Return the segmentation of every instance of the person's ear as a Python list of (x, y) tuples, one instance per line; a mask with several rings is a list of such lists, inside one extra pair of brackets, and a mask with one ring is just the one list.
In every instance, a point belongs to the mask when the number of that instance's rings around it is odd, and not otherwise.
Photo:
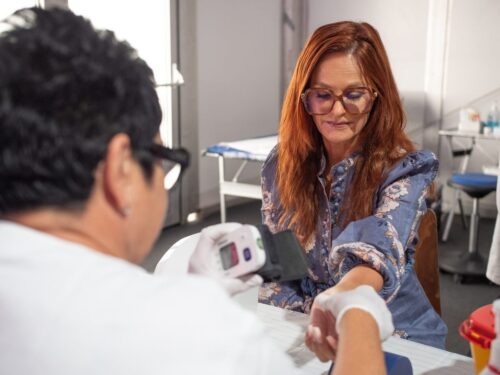
[(133, 159), (130, 139), (129, 136), (123, 133), (119, 133), (112, 137), (108, 144), (103, 171), (103, 187), (106, 199), (110, 205), (114, 208), (117, 213), (125, 218), (130, 214), (132, 200), (133, 166)]

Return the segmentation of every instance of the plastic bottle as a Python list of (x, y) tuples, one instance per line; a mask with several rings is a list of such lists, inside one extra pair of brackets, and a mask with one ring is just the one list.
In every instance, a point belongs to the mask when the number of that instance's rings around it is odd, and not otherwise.
[(491, 107), (489, 112), (488, 112), (486, 125), (490, 130), (491, 131), (495, 128), (499, 127), (500, 123), (500, 116), (497, 101), (494, 101)]

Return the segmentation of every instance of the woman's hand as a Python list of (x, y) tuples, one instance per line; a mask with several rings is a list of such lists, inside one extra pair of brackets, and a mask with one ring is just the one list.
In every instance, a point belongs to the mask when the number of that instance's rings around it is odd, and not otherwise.
[[(310, 322), (305, 337), (306, 346), (323, 362), (331, 361), (335, 360), (338, 343), (338, 333), (336, 329), (336, 318), (332, 313), (319, 304), (317, 298), (316, 298), (313, 303), (310, 314)], [(349, 289), (351, 286), (345, 283), (341, 283), (324, 291), (319, 295), (327, 296), (331, 296)]]
[(325, 362), (335, 360), (338, 343), (338, 335), (336, 329), (336, 319), (330, 312), (324, 309), (315, 301), (312, 306), (310, 316), (310, 323), (305, 335), (305, 342), (307, 347), (317, 356), (320, 361)]
[(336, 320), (336, 331), (339, 332), (340, 323), (345, 313), (351, 309), (359, 309), (369, 313), (377, 324), (379, 331), (379, 338), (383, 341), (392, 335), (394, 328), (392, 320), (392, 314), (388, 309), (385, 302), (376, 292), (371, 286), (363, 285), (349, 291), (329, 295), (324, 293), (317, 296), (315, 301), (319, 306), (333, 315)]
[(348, 291), (337, 291), (336, 288), (332, 288), (322, 293), (316, 297), (311, 310), (311, 317), (310, 324), (305, 336), (305, 342), (309, 349), (323, 362), (331, 360), (335, 360), (338, 346), (341, 319), (347, 311), (353, 308), (363, 310), (371, 315), (378, 326), (380, 339), (384, 340), (390, 336), (394, 329), (391, 314), (382, 298), (377, 294), (373, 288), (367, 285), (364, 285)]

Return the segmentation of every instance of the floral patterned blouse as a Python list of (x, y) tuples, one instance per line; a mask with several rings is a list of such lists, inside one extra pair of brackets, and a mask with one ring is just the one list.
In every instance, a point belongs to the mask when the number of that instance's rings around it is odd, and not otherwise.
[[(345, 274), (358, 265), (369, 265), (383, 276), (384, 284), (379, 294), (385, 299), (392, 314), (397, 336), (430, 345), (443, 348), (447, 327), (429, 303), (413, 269), (413, 257), (417, 240), (417, 230), (421, 217), (426, 211), (425, 197), (428, 188), (437, 174), (438, 162), (433, 152), (423, 150), (410, 153), (392, 168), (377, 192), (372, 216), (349, 223), (343, 230), (339, 225), (339, 212), (347, 189), (353, 178), (357, 152), (332, 167), (331, 172), (332, 181), (329, 194), (324, 190), (320, 198), (316, 233), (305, 247), (306, 256), (309, 263), (309, 276), (299, 281), (265, 284), (260, 291), (258, 301), (288, 309), (309, 313), (313, 300), (317, 294), (335, 285)], [(280, 214), (279, 197), (275, 180), (277, 164), (277, 145), (269, 155), (262, 168), (262, 182), (263, 200), (262, 211), (263, 221), (273, 232), (277, 231)], [(324, 171), (327, 160), (323, 158), (318, 176), (320, 182), (325, 188)]]

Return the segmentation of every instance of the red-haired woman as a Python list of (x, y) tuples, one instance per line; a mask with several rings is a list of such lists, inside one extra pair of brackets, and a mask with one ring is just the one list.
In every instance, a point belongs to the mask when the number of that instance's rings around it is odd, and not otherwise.
[(294, 231), (305, 249), (310, 268), (310, 275), (299, 282), (265, 284), (260, 292), (259, 301), (281, 307), (316, 314), (320, 309), (312, 302), (319, 293), (338, 293), (365, 284), (373, 286), (385, 300), (393, 316), (396, 334), (407, 339), (443, 348), (447, 328), (428, 301), (413, 269), (413, 258), (419, 221), (426, 209), (425, 197), (437, 173), (438, 161), (430, 151), (418, 151), (404, 132), (405, 118), (401, 102), (384, 47), (377, 31), (367, 23), (340, 22), (322, 26), (313, 33), (300, 55), (283, 105), (279, 133), (279, 143), (269, 156), (262, 169), (263, 204), (262, 208), (263, 220), (273, 231), (289, 228)]

